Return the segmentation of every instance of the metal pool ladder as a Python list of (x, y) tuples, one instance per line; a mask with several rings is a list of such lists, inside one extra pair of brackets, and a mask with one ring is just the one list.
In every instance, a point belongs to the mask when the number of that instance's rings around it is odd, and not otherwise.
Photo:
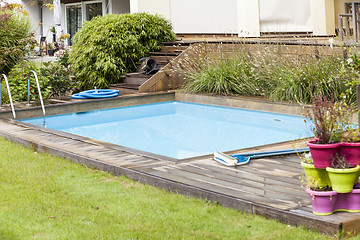
[(38, 91), (41, 105), (43, 113), (43, 116), (45, 116), (45, 109), (41, 93), (40, 88), (40, 87), (37, 75), (35, 71), (31, 70), (30, 71), (28, 75), (27, 85), (28, 91), (28, 95), (27, 104), (28, 106), (32, 105), (30, 103), (30, 80), (31, 74), (32, 72), (34, 76), (36, 81)]
[(3, 77), (5, 80), (6, 85), (8, 93), (10, 103), (12, 112), (14, 119), (16, 119), (16, 116), (14, 107), (11, 95), (10, 89), (7, 78), (5, 74), (1, 74), (0, 77), (0, 108), (2, 108), (2, 104), (1, 87), (1, 82)]

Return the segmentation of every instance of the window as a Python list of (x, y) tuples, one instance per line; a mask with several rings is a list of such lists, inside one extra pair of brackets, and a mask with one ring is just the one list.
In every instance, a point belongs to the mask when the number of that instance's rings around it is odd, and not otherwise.
[(83, 21), (88, 21), (92, 19), (92, 18), (96, 16), (103, 15), (103, 6), (104, 6), (103, 2), (80, 2), (82, 3), (70, 4), (66, 5), (66, 25), (67, 33), (71, 34), (70, 35), (70, 38), (68, 44), (71, 45), (71, 39), (75, 34), (76, 32), (80, 30)]
[(99, 3), (94, 3), (86, 4), (86, 18), (85, 16), (86, 21), (90, 21), (93, 17), (97, 16), (102, 15), (102, 4), (101, 2)]
[[(77, 5), (66, 6), (66, 15), (67, 31), (70, 35), (70, 39), (73, 37), (78, 30), (80, 30), (82, 22), (82, 17), (81, 4)], [(69, 39), (69, 42), (68, 42), (71, 46), (71, 41)]]

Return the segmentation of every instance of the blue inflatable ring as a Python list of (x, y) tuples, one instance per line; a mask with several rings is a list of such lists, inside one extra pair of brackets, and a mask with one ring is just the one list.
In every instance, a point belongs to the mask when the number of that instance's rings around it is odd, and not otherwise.
[(119, 95), (119, 90), (107, 89), (94, 89), (92, 90), (82, 91), (82, 92), (72, 95), (72, 98), (75, 99), (81, 99), (98, 98), (106, 98), (115, 97)]

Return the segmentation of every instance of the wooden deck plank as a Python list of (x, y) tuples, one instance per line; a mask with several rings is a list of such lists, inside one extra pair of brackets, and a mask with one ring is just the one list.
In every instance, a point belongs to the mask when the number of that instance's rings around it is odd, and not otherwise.
[(277, 192), (278, 192), (298, 198), (303, 198), (307, 195), (304, 190), (298, 185), (288, 184), (284, 181), (274, 181), (268, 178), (263, 178), (251, 173), (246, 172), (241, 176), (230, 176), (226, 173), (220, 174), (215, 173), (206, 169), (200, 169), (189, 164), (187, 165), (177, 165), (177, 167), (183, 171), (189, 172), (200, 175), (208, 176), (214, 179), (217, 179), (223, 181), (234, 183), (242, 186), (246, 186), (260, 188), (275, 188)]
[(194, 179), (187, 176), (181, 176), (174, 174), (174, 172), (153, 171), (150, 173), (166, 178), (189, 185), (194, 186), (205, 189), (211, 189), (212, 191), (216, 190), (216, 192), (242, 199), (249, 201), (256, 202), (262, 204), (268, 204), (272, 206), (280, 207), (282, 209), (292, 209), (297, 207), (297, 205), (290, 201), (286, 201), (278, 199), (273, 199), (254, 194), (251, 194), (245, 191), (242, 191), (238, 189), (228, 188), (225, 187), (221, 188), (215, 183), (203, 181), (199, 179)]
[(264, 198), (264, 202), (269, 202), (269, 199), (274, 199), (277, 201), (281, 201), (289, 203), (292, 202), (291, 207), (293, 208), (298, 206), (298, 202), (302, 202), (302, 198), (290, 196), (288, 196), (279, 192), (274, 192), (274, 189), (271, 187), (265, 187), (265, 185), (259, 188), (253, 183), (249, 183), (241, 185), (213, 178), (208, 176), (200, 175), (167, 167), (164, 171), (168, 173), (188, 179), (192, 179), (194, 185), (196, 181), (198, 187), (202, 186), (200, 183), (207, 185), (212, 185), (211, 189), (219, 192), (224, 193), (230, 189), (233, 193), (235, 197), (241, 197), (245, 193), (249, 194), (253, 194)]
[[(264, 179), (270, 179), (274, 181), (276, 181), (283, 182), (288, 184), (299, 185), (300, 183), (299, 176), (300, 178), (301, 174), (296, 175), (291, 178), (285, 178), (281, 176), (271, 174), (269, 171), (263, 172), (265, 171), (258, 171), (258, 169), (253, 167), (251, 164), (240, 167), (235, 168), (231, 167), (227, 167), (219, 164), (212, 161), (208, 163), (197, 161), (192, 163), (192, 165), (205, 168), (209, 170), (210, 171), (220, 174), (224, 174), (229, 175), (235, 177), (242, 177), (246, 178), (248, 174), (252, 174), (256, 176), (260, 177)], [(275, 171), (271, 173), (276, 173)]]

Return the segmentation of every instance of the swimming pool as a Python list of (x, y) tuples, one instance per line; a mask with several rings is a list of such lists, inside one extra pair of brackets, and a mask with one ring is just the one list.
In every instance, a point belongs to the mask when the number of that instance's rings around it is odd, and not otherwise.
[[(302, 117), (223, 107), (173, 101), (160, 103), (141, 105), (111, 109), (51, 116), (46, 117), (45, 124), (49, 128), (87, 137), (135, 149), (177, 159), (182, 159), (211, 154), (217, 149), (221, 151), (228, 151), (293, 140), (310, 136)], [(41, 126), (43, 125), (43, 117), (21, 120), (25, 122)]]

